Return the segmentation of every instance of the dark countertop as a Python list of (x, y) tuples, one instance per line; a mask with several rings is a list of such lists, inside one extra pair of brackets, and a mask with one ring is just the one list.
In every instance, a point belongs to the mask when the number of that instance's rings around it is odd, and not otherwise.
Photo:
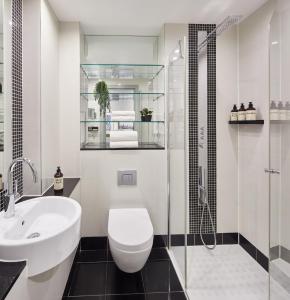
[[(70, 197), (75, 187), (78, 183), (80, 180), (80, 178), (64, 178), (64, 188), (63, 192), (55, 192), (52, 185), (42, 196), (57, 196)], [(33, 198), (37, 198), (39, 196), (22, 196), (20, 200), (17, 201), (17, 203), (19, 203)]]
[(7, 295), (26, 265), (26, 261), (22, 261), (20, 262), (0, 262), (0, 300), (4, 300)]
[[(26, 265), (26, 261), (14, 262), (0, 262), (0, 300), (4, 300), (7, 295)], [(81, 179), (79, 178), (64, 178), (64, 188), (63, 192), (54, 193), (53, 186), (48, 189), (42, 196), (55, 196), (53, 195), (59, 196), (70, 197), (75, 187)], [(25, 201), (33, 198), (37, 198), (39, 196), (22, 196), (20, 200), (17, 203)]]

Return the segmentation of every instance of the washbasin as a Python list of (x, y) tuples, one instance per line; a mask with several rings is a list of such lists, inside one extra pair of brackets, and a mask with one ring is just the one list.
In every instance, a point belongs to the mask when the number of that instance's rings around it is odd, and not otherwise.
[(7, 261), (12, 261), (27, 260), (28, 275), (33, 276), (44, 272), (56, 266), (67, 258), (75, 249), (79, 243), (80, 235), (81, 207), (75, 200), (66, 197), (50, 196), (36, 198), (16, 204), (15, 216), (10, 218), (4, 218), (4, 212), (0, 212), (0, 260)]

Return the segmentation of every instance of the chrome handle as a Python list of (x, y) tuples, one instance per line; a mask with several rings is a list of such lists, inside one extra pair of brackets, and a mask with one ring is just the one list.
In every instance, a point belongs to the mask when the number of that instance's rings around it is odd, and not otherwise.
[(273, 169), (269, 169), (265, 168), (264, 170), (266, 173), (275, 174), (280, 174), (280, 171), (278, 170)]

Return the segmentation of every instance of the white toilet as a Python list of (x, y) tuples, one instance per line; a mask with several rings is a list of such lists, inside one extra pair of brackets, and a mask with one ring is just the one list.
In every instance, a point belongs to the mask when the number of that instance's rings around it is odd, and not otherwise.
[(153, 243), (153, 228), (148, 211), (144, 208), (129, 208), (125, 209), (110, 209), (109, 213), (108, 228), (109, 245), (114, 261), (121, 270), (128, 273), (133, 273), (142, 269), (146, 262), (151, 251)]

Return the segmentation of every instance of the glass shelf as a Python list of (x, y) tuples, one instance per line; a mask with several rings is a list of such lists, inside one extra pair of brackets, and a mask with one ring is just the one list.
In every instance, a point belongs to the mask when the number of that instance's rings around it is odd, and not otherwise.
[(79, 121), (82, 123), (148, 123), (146, 124), (151, 123), (164, 123), (164, 121), (154, 121), (156, 120), (148, 121), (143, 121), (139, 120), (131, 121), (119, 121), (103, 120), (88, 120), (84, 121)]
[[(164, 96), (164, 93), (150, 92), (143, 92), (125, 93), (123, 92), (119, 93), (115, 92), (111, 92), (109, 93), (110, 97), (110, 101), (117, 101), (124, 100), (128, 100), (129, 97), (132, 97), (132, 100), (139, 100), (142, 98), (152, 98), (152, 101), (156, 101), (157, 100)], [(94, 97), (94, 93), (91, 93), (83, 92), (79, 94), (86, 100), (89, 101), (96, 101)]]
[(162, 150), (166, 149), (162, 146), (156, 143), (142, 143), (142, 142), (138, 144), (138, 147), (130, 148), (123, 147), (121, 148), (111, 148), (109, 144), (110, 143), (92, 143), (82, 144), (80, 150), (123, 150)]
[(85, 75), (89, 79), (95, 79), (118, 80), (131, 80), (137, 79), (152, 80), (156, 78), (160, 72), (164, 69), (164, 65), (156, 65), (134, 64), (81, 64), (81, 68)]

